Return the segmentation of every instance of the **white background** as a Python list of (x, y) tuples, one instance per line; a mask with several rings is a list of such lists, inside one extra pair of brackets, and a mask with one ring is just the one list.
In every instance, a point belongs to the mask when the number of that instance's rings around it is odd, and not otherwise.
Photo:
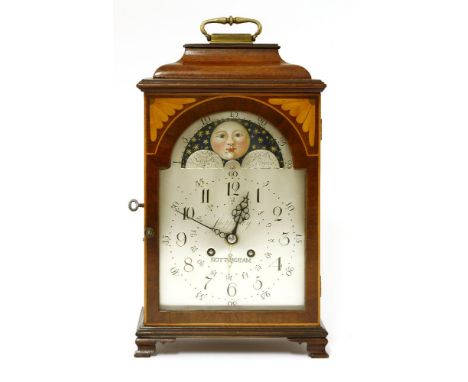
[[(467, 327), (467, 169), (467, 26), (465, 1), (364, 1), (299, 0), (277, 1), (115, 1), (44, 1), (1, 2), (0, 8), (1, 59), (0, 64), (0, 203), (0, 377), (1, 381), (165, 380), (283, 381), (303, 378), (320, 381), (354, 380), (358, 381), (433, 380), (466, 381)], [(284, 60), (302, 65), (329, 85), (323, 94), (322, 229), (323, 321), (329, 332), (329, 360), (310, 360), (299, 346), (278, 343), (244, 344), (214, 344), (197, 351), (191, 343), (150, 359), (134, 359), (134, 332), (143, 297), (142, 212), (131, 214), (126, 205), (130, 198), (143, 196), (143, 96), (134, 86), (142, 77), (150, 77), (157, 66), (178, 60), (184, 43), (204, 41), (197, 28), (203, 19), (231, 15), (258, 18), (265, 28), (258, 42), (280, 44)], [(251, 352), (238, 351), (248, 345)]]

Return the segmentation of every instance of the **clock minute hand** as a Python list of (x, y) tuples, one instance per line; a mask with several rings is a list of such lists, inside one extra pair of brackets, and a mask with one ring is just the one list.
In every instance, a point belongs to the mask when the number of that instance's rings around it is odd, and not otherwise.
[(189, 219), (211, 230), (217, 235), (223, 238), (225, 238), (228, 234), (219, 230), (220, 229), (215, 228), (216, 224), (219, 220), (220, 219), (218, 219), (213, 227), (211, 227), (196, 219), (187, 215), (180, 211), (176, 209), (174, 210), (185, 217), (183, 218), (185, 219)]
[(228, 236), (229, 234), (222, 231), (217, 228), (215, 228), (220, 219), (218, 218), (215, 223), (213, 227), (212, 228), (213, 231), (216, 235), (221, 237), (222, 238), (226, 238), (227, 234)]

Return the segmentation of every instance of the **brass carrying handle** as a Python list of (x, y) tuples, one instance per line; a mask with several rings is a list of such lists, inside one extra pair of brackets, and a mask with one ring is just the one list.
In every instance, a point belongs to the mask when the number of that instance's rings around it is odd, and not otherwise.
[[(208, 41), (213, 42), (229, 42), (233, 43), (238, 42), (251, 42), (255, 41), (258, 36), (262, 31), (262, 27), (261, 23), (257, 20), (248, 18), (240, 17), (236, 17), (228, 16), (230, 17), (225, 17), (209, 19), (202, 22), (200, 26), (200, 30), (206, 37)], [(211, 35), (206, 31), (205, 26), (212, 23), (223, 24), (229, 24), (229, 25), (246, 23), (248, 22), (253, 23), (257, 25), (257, 31), (253, 35), (247, 34), (215, 34)]]

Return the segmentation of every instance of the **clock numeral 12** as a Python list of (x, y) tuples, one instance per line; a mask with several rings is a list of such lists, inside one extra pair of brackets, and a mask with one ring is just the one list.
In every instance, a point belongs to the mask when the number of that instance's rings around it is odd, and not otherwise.
[(236, 192), (238, 191), (240, 187), (240, 183), (238, 182), (228, 182), (227, 185), (227, 195), (229, 196), (233, 195), (236, 196), (240, 195)]

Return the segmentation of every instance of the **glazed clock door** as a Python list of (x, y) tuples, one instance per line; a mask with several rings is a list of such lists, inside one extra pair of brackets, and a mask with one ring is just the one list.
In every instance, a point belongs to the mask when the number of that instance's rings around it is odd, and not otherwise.
[(306, 169), (294, 169), (291, 149), (279, 129), (261, 115), (241, 110), (228, 110), (204, 115), (187, 126), (174, 145), (170, 168), (159, 170), (159, 305), (160, 311), (221, 310), (303, 310), (305, 305)]

